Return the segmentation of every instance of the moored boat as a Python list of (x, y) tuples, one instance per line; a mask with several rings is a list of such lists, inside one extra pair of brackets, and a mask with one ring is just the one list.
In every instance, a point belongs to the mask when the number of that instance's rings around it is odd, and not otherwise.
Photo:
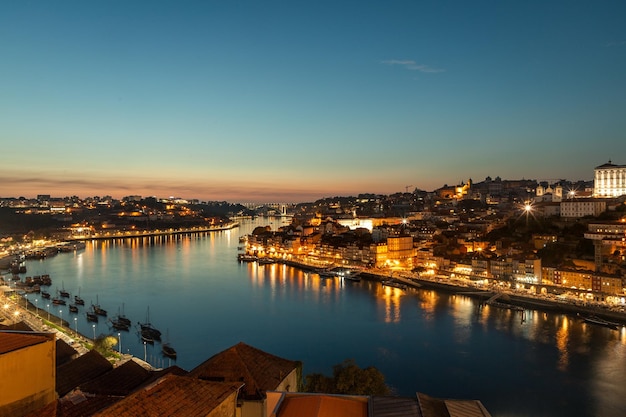
[(85, 305), (85, 301), (80, 297), (80, 288), (79, 286), (78, 295), (75, 295), (74, 298), (75, 304), (80, 305)]
[(140, 334), (142, 341), (146, 343), (153, 344), (154, 342), (154, 338), (150, 331), (142, 329), (140, 332)]
[(146, 333), (150, 335), (153, 340), (160, 340), (161, 338), (161, 333), (158, 329), (154, 327), (150, 321), (149, 316), (149, 308), (148, 306), (146, 317), (146, 321), (142, 323), (140, 322), (138, 323), (140, 327), (142, 333)]
[(73, 313), (78, 313), (78, 307), (74, 304), (70, 304), (69, 307), (69, 311)]
[(42, 298), (49, 299), (50, 299), (51, 295), (47, 292), (45, 291), (41, 291), (41, 294)]
[(87, 321), (94, 322), (98, 322), (98, 315), (92, 312), (87, 311), (86, 314)]
[(117, 319), (111, 319), (109, 320), (110, 322), (112, 327), (117, 330), (121, 330), (128, 331), (130, 326), (127, 324)]
[(55, 305), (66, 305), (66, 301), (60, 298), (53, 298), (52, 300), (52, 304)]
[(69, 298), (70, 297), (70, 293), (64, 289), (64, 285), (62, 283), (62, 288), (59, 292), (60, 296), (65, 298)]
[(168, 343), (164, 343), (163, 345), (162, 343), (162, 353), (166, 356), (170, 358), (175, 359), (177, 358), (177, 353), (175, 349)]
[(618, 330), (618, 325), (616, 324), (600, 318), (596, 316), (588, 316), (583, 318), (583, 320), (587, 323), (599, 325), (604, 326), (610, 328), (614, 330)]

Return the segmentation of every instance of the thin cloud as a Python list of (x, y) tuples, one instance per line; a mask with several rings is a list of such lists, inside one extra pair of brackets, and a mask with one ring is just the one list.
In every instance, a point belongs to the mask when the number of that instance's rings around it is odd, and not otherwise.
[(386, 65), (393, 66), (399, 66), (403, 67), (408, 70), (414, 71), (418, 71), (424, 73), (440, 73), (445, 71), (444, 69), (436, 68), (423, 64), (419, 64), (412, 60), (385, 60), (381, 62)]
[(622, 47), (626, 46), (626, 41), (611, 41), (613, 42), (608, 42), (606, 45), (606, 47)]

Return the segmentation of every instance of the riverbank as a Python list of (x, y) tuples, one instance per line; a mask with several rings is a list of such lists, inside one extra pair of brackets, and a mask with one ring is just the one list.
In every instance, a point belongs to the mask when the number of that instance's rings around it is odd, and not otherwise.
[[(510, 306), (520, 307), (534, 310), (564, 314), (582, 318), (594, 316), (626, 327), (626, 314), (598, 306), (594, 305), (575, 304), (564, 300), (534, 296), (529, 294), (509, 291), (497, 291), (470, 286), (455, 282), (444, 282), (414, 277), (408, 278), (396, 275), (393, 279), (413, 288), (427, 289), (457, 294), (479, 299), (483, 303), (498, 294), (497, 302), (505, 307)], [(389, 280), (389, 275), (384, 271), (369, 271), (360, 273), (362, 278), (378, 281)]]
[(239, 227), (239, 222), (229, 222), (229, 223), (217, 226), (199, 227), (158, 230), (140, 230), (126, 231), (108, 232), (102, 235), (98, 234), (74, 236), (71, 236), (63, 240), (68, 241), (100, 240), (113, 239), (118, 239), (142, 237), (150, 237), (168, 235), (173, 235), (195, 233), (203, 233), (230, 230)]

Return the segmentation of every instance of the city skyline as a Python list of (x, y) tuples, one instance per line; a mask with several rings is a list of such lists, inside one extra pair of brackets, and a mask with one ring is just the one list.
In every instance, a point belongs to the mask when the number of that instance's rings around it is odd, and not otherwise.
[(390, 194), (416, 188), (429, 191), (472, 178), (477, 183), (485, 178), (593, 180), (593, 168), (610, 160), (617, 164), (626, 164), (626, 82), (626, 29), (622, 22), (626, 4), (622, 2), (560, 1), (546, 3), (538, 1), (510, 4), (487, 2), (358, 2), (272, 3), (158, 2), (20, 2), (0, 4), (0, 49), (3, 53), (0, 113), (3, 158), (0, 170), (1, 196), (69, 195), (172, 196), (209, 201), (303, 202), (336, 195)]

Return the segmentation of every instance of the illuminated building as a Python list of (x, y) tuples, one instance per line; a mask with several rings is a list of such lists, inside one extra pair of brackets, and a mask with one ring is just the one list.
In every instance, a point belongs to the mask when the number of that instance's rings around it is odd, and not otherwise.
[(594, 187), (594, 197), (615, 197), (623, 195), (626, 195), (626, 165), (613, 165), (609, 159), (608, 163), (599, 166), (595, 168)]
[(607, 205), (607, 201), (600, 199), (593, 199), (578, 199), (562, 201), (560, 204), (560, 216), (563, 218), (579, 218), (587, 216), (593, 216), (595, 217), (606, 211)]

